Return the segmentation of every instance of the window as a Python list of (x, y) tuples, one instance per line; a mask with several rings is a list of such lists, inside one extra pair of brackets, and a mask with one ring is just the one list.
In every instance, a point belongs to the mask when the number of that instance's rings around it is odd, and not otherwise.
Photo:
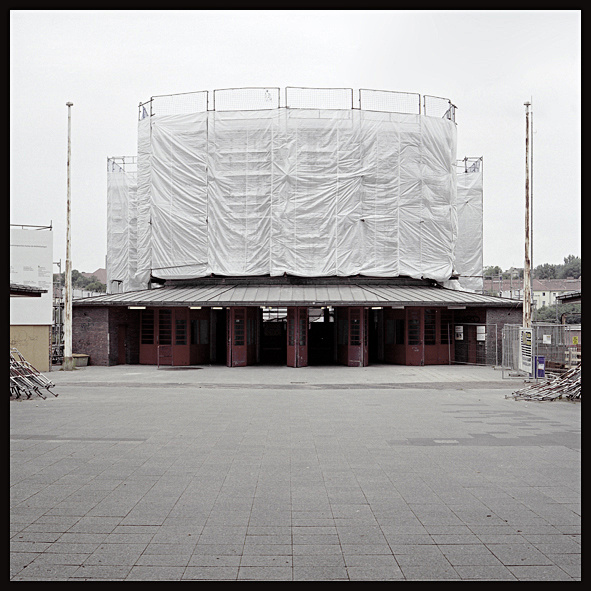
[(418, 311), (414, 310), (409, 312), (408, 337), (408, 345), (420, 345), (420, 319)]
[(142, 310), (141, 323), (141, 344), (154, 344), (154, 310), (146, 309), (148, 310)]
[(244, 310), (236, 310), (234, 314), (234, 346), (243, 346), (245, 343), (245, 329), (244, 314)]
[(436, 314), (435, 310), (426, 309), (424, 314), (424, 341), (426, 345), (436, 345)]
[(359, 346), (361, 343), (361, 334), (360, 317), (360, 313), (359, 309), (351, 309), (350, 312), (350, 319), (351, 323), (350, 328), (350, 346)]
[(440, 344), (449, 344), (451, 341), (451, 331), (452, 317), (451, 313), (442, 312), (441, 316), (440, 325)]
[(187, 326), (186, 319), (175, 319), (175, 345), (187, 345)]
[(158, 333), (159, 339), (158, 343), (161, 345), (172, 345), (172, 311), (168, 309), (159, 309), (159, 329)]
[(306, 309), (300, 309), (299, 312), (299, 346), (306, 346), (307, 330), (308, 326), (307, 311)]

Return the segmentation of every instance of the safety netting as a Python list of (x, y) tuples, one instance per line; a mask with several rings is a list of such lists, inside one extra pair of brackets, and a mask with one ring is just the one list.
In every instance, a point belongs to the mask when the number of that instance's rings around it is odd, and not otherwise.
[(467, 157), (457, 163), (457, 197), (456, 202), (458, 221), (458, 236), (456, 244), (455, 270), (458, 275), (460, 287), (465, 290), (479, 292), (483, 291), (483, 165), (483, 157), (471, 158)]

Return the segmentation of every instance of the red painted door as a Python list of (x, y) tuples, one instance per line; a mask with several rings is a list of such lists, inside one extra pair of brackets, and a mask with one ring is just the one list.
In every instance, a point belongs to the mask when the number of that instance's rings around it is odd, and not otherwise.
[(423, 315), (423, 308), (411, 307), (406, 309), (407, 318), (406, 361), (406, 365), (424, 365), (424, 338)]
[(142, 311), (140, 343), (140, 364), (169, 365), (188, 365), (190, 361), (189, 353), (188, 328), (188, 308), (150, 308)]
[(188, 338), (188, 308), (161, 308), (157, 310), (158, 323), (157, 334), (157, 361), (158, 365), (169, 365), (180, 366), (189, 365), (190, 359), (190, 348)]
[(308, 365), (308, 309), (305, 307), (289, 307), (287, 310), (287, 365), (290, 367), (304, 367)]
[(247, 331), (246, 326), (247, 314), (246, 307), (231, 307), (228, 311), (228, 319), (227, 323), (228, 341), (227, 366), (231, 367), (247, 365)]
[(348, 310), (348, 336), (349, 340), (348, 345), (348, 366), (364, 366), (368, 365), (368, 343), (367, 326), (368, 314), (367, 309), (360, 307), (350, 307)]

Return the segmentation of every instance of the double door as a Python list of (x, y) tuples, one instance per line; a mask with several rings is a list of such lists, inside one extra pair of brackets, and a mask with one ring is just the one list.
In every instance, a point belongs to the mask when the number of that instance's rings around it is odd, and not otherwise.
[(188, 308), (149, 308), (142, 311), (140, 335), (140, 364), (167, 365), (190, 365), (190, 349), (188, 337), (188, 328), (189, 312)]

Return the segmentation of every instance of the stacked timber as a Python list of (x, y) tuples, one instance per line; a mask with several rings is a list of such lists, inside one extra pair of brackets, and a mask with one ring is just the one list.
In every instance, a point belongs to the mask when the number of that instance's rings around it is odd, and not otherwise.
[(547, 380), (541, 381), (530, 385), (524, 388), (514, 391), (511, 396), (515, 399), (535, 400), (544, 401), (564, 398), (570, 400), (581, 400), (581, 363), (579, 362), (576, 366), (564, 373), (558, 376), (549, 375)]

